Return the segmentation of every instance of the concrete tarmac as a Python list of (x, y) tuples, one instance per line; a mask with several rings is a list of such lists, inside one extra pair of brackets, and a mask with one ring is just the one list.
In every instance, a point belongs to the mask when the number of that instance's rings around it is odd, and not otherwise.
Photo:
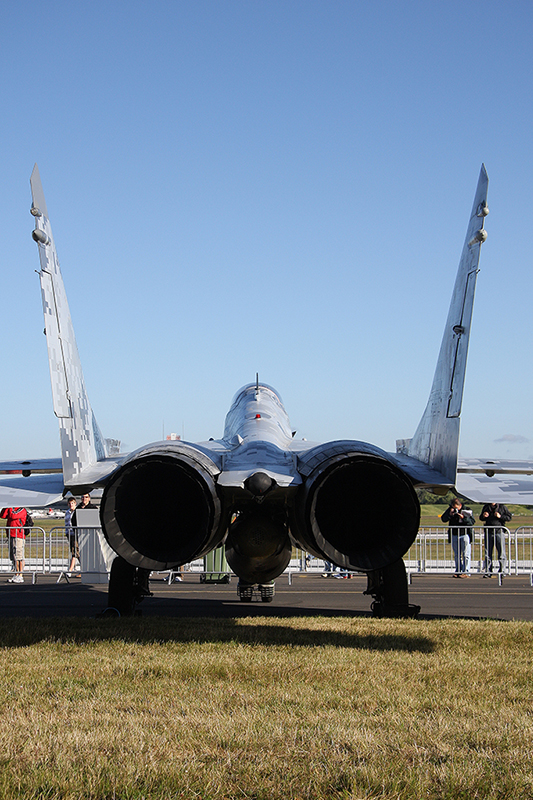
[[(370, 616), (371, 598), (364, 595), (366, 577), (356, 575), (351, 579), (322, 578), (321, 574), (293, 573), (291, 586), (285, 574), (276, 580), (275, 596), (271, 604), (256, 600), (246, 603), (240, 601), (236, 593), (237, 579), (233, 578), (229, 584), (205, 584), (199, 582), (199, 575), (186, 574), (183, 582), (169, 585), (159, 577), (150, 581), (150, 588), (155, 596), (145, 599), (138, 607), (143, 616), (193, 617), (294, 616)], [(501, 587), (496, 576), (486, 581), (480, 574), (461, 580), (453, 579), (451, 575), (414, 575), (410, 589), (410, 602), (421, 606), (420, 619), (456, 617), (476, 619), (533, 620), (533, 590), (529, 575), (505, 578)], [(38, 576), (35, 585), (27, 575), (25, 585), (8, 584), (6, 575), (0, 577), (0, 616), (6, 618), (94, 617), (107, 606), (107, 584), (84, 585), (79, 578), (57, 583), (57, 576)]]

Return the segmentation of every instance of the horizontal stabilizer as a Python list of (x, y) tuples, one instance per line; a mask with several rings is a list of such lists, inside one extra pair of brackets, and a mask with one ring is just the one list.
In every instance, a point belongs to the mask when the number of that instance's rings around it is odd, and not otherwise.
[(474, 502), (497, 502), (533, 505), (533, 461), (509, 459), (486, 459), (460, 458), (458, 462), (458, 470), (456, 486), (458, 492)]
[(62, 462), (60, 458), (52, 458), (48, 459), (31, 459), (15, 461), (0, 461), (0, 474), (10, 474), (25, 473), (36, 474), (57, 473), (62, 472)]
[(497, 474), (491, 477), (485, 474), (458, 473), (456, 485), (457, 492), (473, 502), (486, 503), (490, 502), (503, 503), (511, 503), (527, 505), (533, 505), (533, 476), (521, 474), (517, 477), (511, 473)]
[(63, 496), (63, 476), (59, 473), (48, 475), (37, 475), (28, 477), (18, 476), (0, 478), (0, 507), (27, 507), (32, 508), (47, 506), (62, 500)]

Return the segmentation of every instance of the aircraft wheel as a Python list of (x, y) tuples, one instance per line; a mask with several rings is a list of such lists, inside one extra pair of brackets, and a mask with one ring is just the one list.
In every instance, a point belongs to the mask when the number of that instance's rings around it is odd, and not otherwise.
[(246, 585), (240, 584), (237, 588), (238, 595), (241, 602), (252, 602), (253, 598), (253, 589), (254, 589), (253, 585)]
[(113, 607), (108, 607), (101, 612), (96, 615), (99, 618), (107, 617), (105, 618), (119, 618), (121, 615), (119, 610)]

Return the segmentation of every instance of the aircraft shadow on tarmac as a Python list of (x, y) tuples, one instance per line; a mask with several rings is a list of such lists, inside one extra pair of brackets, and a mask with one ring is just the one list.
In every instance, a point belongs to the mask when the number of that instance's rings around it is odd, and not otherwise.
[[(282, 587), (271, 603), (254, 602), (241, 603), (231, 587), (221, 587), (206, 597), (202, 590), (190, 591), (195, 587), (187, 583), (174, 587), (156, 583), (151, 586), (155, 596), (146, 599), (137, 606), (145, 626), (139, 624), (147, 641), (160, 637), (161, 631), (179, 623), (184, 631), (188, 620), (196, 632), (209, 619), (216, 620), (215, 625), (222, 625), (225, 620), (233, 620), (238, 630), (238, 620), (246, 617), (292, 619), (305, 617), (330, 619), (348, 617), (361, 620), (371, 618), (370, 599), (361, 595), (362, 586), (356, 591), (346, 591), (346, 584), (338, 587), (340, 595), (329, 589), (329, 582), (322, 582), (326, 589), (317, 593)], [(24, 586), (16, 587), (0, 582), (0, 621), (12, 618), (41, 621), (53, 619), (61, 622), (86, 619), (90, 623), (107, 607), (107, 587), (87, 585), (72, 581), (70, 585), (44, 581), (40, 578), (35, 586), (28, 583)], [(491, 604), (484, 607), (455, 608), (448, 613), (442, 611), (424, 597), (417, 598), (422, 605), (421, 621), (440, 619), (498, 619), (499, 615), (494, 611), (502, 605), (503, 597), (497, 592)], [(325, 644), (321, 631), (313, 630), (310, 634), (311, 644), (320, 645)], [(348, 642), (343, 634), (336, 643), (340, 646), (359, 646), (356, 639)], [(294, 643), (294, 629), (288, 627), (288, 644)], [(529, 619), (517, 608), (512, 617)], [(417, 639), (413, 643), (416, 649), (427, 646)], [(530, 603), (530, 588), (526, 596), (528, 607)], [(122, 621), (118, 619), (117, 636)], [(220, 641), (215, 634), (213, 641)]]
[(0, 644), (4, 649), (25, 647), (53, 639), (54, 643), (77, 644), (82, 645), (90, 642), (118, 640), (134, 644), (179, 643), (232, 643), (273, 647), (333, 647), (375, 651), (398, 651), (431, 653), (434, 649), (434, 643), (426, 636), (382, 633), (378, 631), (365, 634), (307, 628), (296, 629), (282, 625), (270, 626), (261, 624), (241, 626), (236, 619), (196, 618), (152, 618), (112, 618), (92, 619), (74, 618), (25, 619), (25, 626), (15, 625), (13, 619), (0, 619)]
[(181, 598), (173, 595), (148, 598), (138, 606), (143, 615), (131, 617), (97, 617), (106, 605), (106, 591), (89, 585), (58, 585), (54, 584), (28, 585), (13, 590), (13, 586), (0, 584), (0, 644), (4, 647), (23, 647), (52, 638), (56, 641), (75, 642), (101, 641), (117, 639), (136, 643), (175, 642), (210, 642), (215, 643), (232, 642), (270, 646), (345, 647), (354, 649), (431, 652), (434, 646), (430, 639), (422, 635), (393, 634), (377, 630), (366, 633), (326, 630), (318, 626), (300, 628), (277, 624), (271, 625), (260, 624), (243, 625), (239, 620), (252, 617), (293, 618), (306, 617), (339, 618), (343, 617), (368, 618), (370, 614), (347, 610), (309, 608), (302, 604), (295, 607), (257, 603), (241, 603), (228, 594), (215, 598)]

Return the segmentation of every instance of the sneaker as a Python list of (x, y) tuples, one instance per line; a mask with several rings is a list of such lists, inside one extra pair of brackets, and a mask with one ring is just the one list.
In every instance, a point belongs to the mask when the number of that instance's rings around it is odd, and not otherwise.
[(180, 577), (182, 576), (180, 576), (179, 575), (174, 578), (175, 583), (176, 582), (181, 582), (184, 580)]
[(72, 577), (72, 573), (70, 572), (66, 572), (65, 574), (67, 578), (71, 578)]
[(18, 584), (22, 584), (25, 582), (21, 574), (14, 576), (11, 582), (14, 583)]

